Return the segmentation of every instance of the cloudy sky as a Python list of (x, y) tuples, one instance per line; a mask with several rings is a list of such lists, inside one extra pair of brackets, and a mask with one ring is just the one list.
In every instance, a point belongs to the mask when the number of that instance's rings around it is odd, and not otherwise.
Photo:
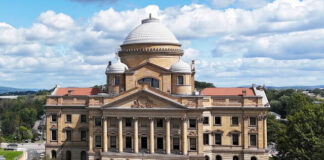
[(173, 32), (182, 44), (185, 54), (183, 58), (187, 63), (195, 58), (197, 65), (196, 80), (212, 82), (217, 86), (237, 86), (250, 85), (254, 83), (275, 86), (308, 85), (317, 85), (324, 84), (324, 0), (276, 0), (272, 1), (262, 0), (166, 0), (141, 0), (137, 1), (113, 0), (36, 0), (29, 1), (11, 0), (9, 1), (0, 1), (0, 86), (4, 86), (24, 88), (50, 88), (57, 84), (64, 86), (73, 86), (86, 87), (105, 83), (105, 69), (109, 60), (116, 60), (115, 53), (119, 46), (130, 31), (139, 24), (141, 19), (147, 18), (149, 13), (156, 17)]

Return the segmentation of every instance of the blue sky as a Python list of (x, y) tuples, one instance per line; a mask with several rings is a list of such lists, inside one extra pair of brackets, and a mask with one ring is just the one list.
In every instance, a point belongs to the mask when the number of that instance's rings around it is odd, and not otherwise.
[(151, 1), (103, 0), (40, 0), (24, 1), (12, 0), (10, 1), (0, 1), (0, 86), (6, 86), (24, 88), (50, 88), (57, 84), (64, 86), (74, 86), (85, 87), (105, 83), (105, 68), (109, 60), (116, 60), (114, 53), (127, 35), (133, 28), (140, 24), (140, 20), (147, 17), (149, 13), (160, 19), (162, 23), (170, 29), (182, 44), (185, 54), (182, 59), (188, 63), (195, 58), (197, 66), (196, 80), (212, 82), (217, 86), (237, 86), (250, 85), (254, 83), (275, 86), (310, 85), (320, 85), (324, 83), (324, 0), (276, 0), (272, 1), (262, 0), (210, 0), (200, 1), (176, 0)]

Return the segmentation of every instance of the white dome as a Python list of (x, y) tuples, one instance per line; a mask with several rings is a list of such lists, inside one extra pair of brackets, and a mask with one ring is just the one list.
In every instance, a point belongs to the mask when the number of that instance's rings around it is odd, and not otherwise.
[(106, 73), (124, 73), (127, 69), (128, 71), (128, 69), (127, 65), (121, 62), (120, 61), (119, 59), (117, 62), (107, 66)]
[(171, 68), (170, 68), (172, 72), (183, 73), (191, 73), (191, 67), (190, 65), (186, 63), (181, 60), (179, 60), (179, 61), (173, 64), (172, 64)]
[(149, 43), (158, 43), (175, 44), (179, 44), (179, 42), (171, 31), (161, 24), (158, 19), (149, 17), (151, 18), (142, 20), (142, 24), (138, 26), (133, 30), (132, 30), (126, 38), (123, 43), (123, 45), (130, 44)]

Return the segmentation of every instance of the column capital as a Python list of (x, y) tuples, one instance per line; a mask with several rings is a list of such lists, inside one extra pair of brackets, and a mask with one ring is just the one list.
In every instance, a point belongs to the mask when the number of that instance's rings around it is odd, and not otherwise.
[(154, 120), (154, 117), (150, 117), (147, 119), (151, 120)]
[(91, 120), (95, 119), (94, 118), (94, 116), (90, 115), (88, 115), (88, 119)]
[(248, 115), (244, 115), (242, 116), (243, 120), (248, 120), (249, 115), (248, 117)]
[(133, 120), (138, 120), (138, 117), (133, 117)]
[(201, 123), (202, 123), (204, 118), (202, 117), (204, 116), (199, 116), (197, 119), (198, 122)]
[(102, 120), (108, 120), (108, 117), (106, 116), (102, 116)]
[(119, 116), (115, 118), (118, 120), (122, 120), (124, 118)]
[(167, 121), (167, 122), (171, 120), (171, 118), (169, 117), (165, 117), (165, 121)]
[(180, 120), (184, 121), (188, 121), (188, 117), (186, 116), (180, 118), (182, 119)]

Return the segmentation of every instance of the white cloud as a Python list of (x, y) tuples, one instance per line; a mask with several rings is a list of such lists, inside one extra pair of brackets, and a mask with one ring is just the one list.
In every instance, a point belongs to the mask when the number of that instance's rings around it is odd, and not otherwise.
[(66, 15), (62, 13), (60, 13), (56, 14), (55, 12), (50, 10), (51, 11), (47, 11), (41, 14), (38, 19), (39, 22), (55, 29), (60, 29), (58, 30), (66, 29), (68, 30), (73, 29), (74, 25), (74, 21), (71, 17)]

